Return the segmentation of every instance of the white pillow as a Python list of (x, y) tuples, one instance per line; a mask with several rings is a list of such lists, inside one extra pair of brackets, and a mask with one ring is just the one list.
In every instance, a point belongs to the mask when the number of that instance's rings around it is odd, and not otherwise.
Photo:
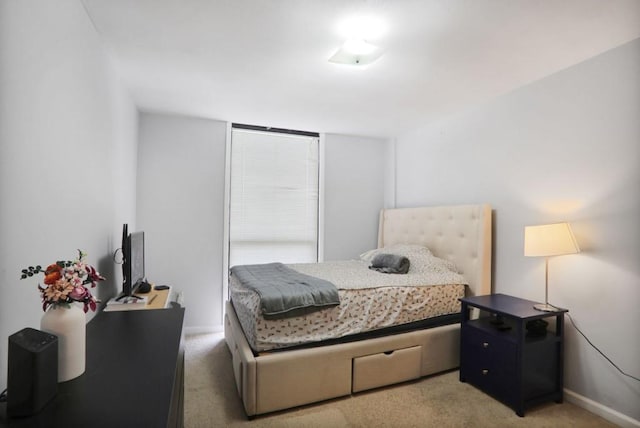
[(451, 261), (437, 257), (431, 254), (427, 255), (417, 255), (410, 259), (411, 267), (414, 272), (427, 273), (437, 273), (452, 272), (459, 273), (459, 272), (455, 264)]

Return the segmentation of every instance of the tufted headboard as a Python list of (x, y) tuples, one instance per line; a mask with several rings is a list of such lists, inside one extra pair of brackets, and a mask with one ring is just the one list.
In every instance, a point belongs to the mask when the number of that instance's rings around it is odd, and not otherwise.
[(417, 244), (427, 246), (435, 256), (453, 261), (468, 281), (470, 295), (483, 295), (491, 293), (491, 267), (492, 233), (491, 206), (486, 205), (466, 205), (431, 207), (384, 209), (380, 214), (378, 241), (378, 248), (398, 244)]

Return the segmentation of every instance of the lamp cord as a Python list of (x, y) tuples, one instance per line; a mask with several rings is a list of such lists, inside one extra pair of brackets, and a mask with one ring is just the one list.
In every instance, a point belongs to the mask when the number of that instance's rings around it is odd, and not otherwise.
[(590, 341), (587, 337), (577, 326), (575, 322), (572, 318), (568, 312), (566, 314), (574, 327), (586, 341), (612, 365), (622, 374), (635, 380), (640, 382), (640, 378), (636, 377), (632, 375), (628, 374), (621, 369), (608, 357)]

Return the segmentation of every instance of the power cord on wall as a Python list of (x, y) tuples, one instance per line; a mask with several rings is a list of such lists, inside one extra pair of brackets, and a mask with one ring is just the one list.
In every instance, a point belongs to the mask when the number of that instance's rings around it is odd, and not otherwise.
[(640, 378), (638, 378), (632, 375), (628, 374), (622, 370), (608, 357), (590, 341), (587, 337), (577, 326), (575, 322), (572, 318), (568, 312), (566, 314), (570, 320), (574, 327), (586, 341), (612, 365), (622, 374), (628, 377), (640, 382)]
[(1, 393), (0, 394), (0, 402), (6, 402), (7, 400), (7, 389), (6, 389)]

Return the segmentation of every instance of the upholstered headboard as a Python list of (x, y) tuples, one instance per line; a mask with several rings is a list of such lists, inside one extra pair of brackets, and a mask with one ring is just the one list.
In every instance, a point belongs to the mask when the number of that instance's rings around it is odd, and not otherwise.
[(483, 295), (491, 293), (491, 268), (492, 234), (491, 207), (486, 205), (466, 205), (431, 207), (384, 209), (380, 214), (378, 241), (378, 248), (398, 244), (419, 244), (428, 247), (435, 256), (454, 262), (460, 273), (464, 275), (468, 282), (470, 295)]

